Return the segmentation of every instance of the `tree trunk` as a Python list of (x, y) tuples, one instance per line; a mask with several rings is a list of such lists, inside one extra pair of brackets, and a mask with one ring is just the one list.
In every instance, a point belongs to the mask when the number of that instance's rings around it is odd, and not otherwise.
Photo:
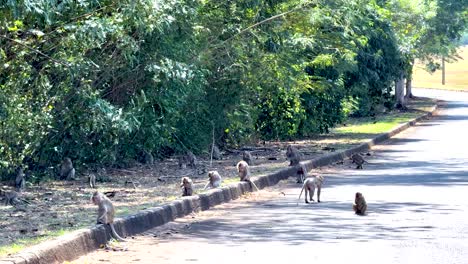
[(412, 76), (409, 76), (406, 80), (406, 98), (413, 98), (412, 91)]
[(414, 60), (413, 58), (410, 62), (410, 65), (407, 73), (406, 84), (406, 98), (413, 98), (412, 91), (412, 81), (414, 65)]
[(442, 85), (445, 85), (445, 57), (442, 57)]
[(395, 81), (395, 88), (396, 104), (396, 108), (400, 109), (404, 109), (406, 108), (405, 104), (404, 87), (404, 79), (402, 74), (399, 79)]

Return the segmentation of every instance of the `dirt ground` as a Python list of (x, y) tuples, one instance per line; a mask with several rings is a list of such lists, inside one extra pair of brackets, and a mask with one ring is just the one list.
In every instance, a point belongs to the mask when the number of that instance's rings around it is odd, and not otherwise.
[[(285, 154), (287, 145), (292, 144), (297, 147), (302, 154), (305, 161), (323, 154), (348, 148), (371, 138), (376, 134), (367, 134), (347, 135), (331, 133), (306, 140), (290, 142), (260, 142), (254, 146), (247, 146), (239, 150), (222, 151), (223, 156), (222, 160), (213, 160), (211, 167), (209, 157), (197, 157), (200, 168), (205, 168), (202, 174), (199, 169), (186, 168), (180, 169), (176, 158), (158, 161), (151, 165), (140, 165), (132, 168), (122, 169), (116, 169), (108, 168), (97, 175), (97, 190), (102, 192), (115, 191), (115, 197), (111, 198), (116, 208), (118, 218), (148, 208), (158, 206), (181, 196), (180, 179), (185, 176), (191, 177), (195, 185), (195, 193), (203, 193), (203, 188), (207, 181), (206, 171), (217, 170), (223, 178), (223, 185), (238, 181), (235, 166), (238, 161), (242, 159), (242, 150), (249, 150), (254, 158), (254, 165), (250, 167), (254, 177), (267, 174), (288, 166)], [(62, 181), (46, 182), (35, 185), (28, 184), (26, 189), (21, 195), (22, 202), (15, 206), (5, 206), (0, 203), (0, 257), (18, 251), (23, 247), (28, 246), (72, 230), (93, 226), (96, 218), (96, 208), (90, 202), (90, 195), (96, 190), (88, 187), (88, 173), (77, 169), (78, 180), (72, 181)], [(12, 189), (3, 183), (0, 188), (5, 189)], [(125, 184), (130, 181), (136, 183), (136, 188), (131, 184)]]

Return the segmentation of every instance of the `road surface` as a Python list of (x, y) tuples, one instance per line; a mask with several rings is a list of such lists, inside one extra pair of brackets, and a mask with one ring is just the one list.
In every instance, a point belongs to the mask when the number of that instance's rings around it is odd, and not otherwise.
[[(416, 90), (414, 95), (434, 97), (448, 101), (438, 116), (415, 126), (396, 136), (385, 145), (374, 148), (368, 164), (364, 164), (364, 170), (356, 170), (347, 163), (338, 167), (331, 167), (323, 170), (326, 180), (321, 199), (323, 203), (307, 204), (298, 201), (299, 187), (293, 180), (265, 191), (251, 194), (251, 199), (241, 199), (154, 229), (117, 246), (124, 247), (126, 251), (112, 251), (100, 250), (78, 259), (74, 263), (285, 263), (426, 263), (468, 263), (468, 93)], [(368, 216), (354, 216), (351, 207), (356, 191), (362, 192), (368, 203)]]

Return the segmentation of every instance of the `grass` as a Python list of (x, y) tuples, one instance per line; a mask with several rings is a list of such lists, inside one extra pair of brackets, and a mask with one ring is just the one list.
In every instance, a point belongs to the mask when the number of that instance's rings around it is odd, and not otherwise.
[(424, 65), (418, 63), (415, 65), (415, 69), (413, 79), (413, 86), (415, 87), (434, 88), (438, 89), (455, 90), (468, 90), (468, 46), (464, 46), (459, 49), (459, 55), (463, 58), (451, 63), (447, 62), (445, 63), (446, 69), (446, 85), (441, 85), (442, 75), (441, 69), (431, 74), (424, 70)]
[(51, 232), (50, 232), (40, 237), (34, 238), (27, 238), (18, 240), (14, 243), (6, 246), (0, 246), (0, 257), (8, 255), (17, 253), (27, 247), (34, 245), (52, 238), (53, 238), (72, 232), (69, 230), (59, 230)]
[(423, 98), (416, 98), (408, 102), (408, 111), (401, 112), (396, 110), (382, 115), (378, 115), (374, 117), (352, 118), (348, 119), (344, 124), (333, 129), (330, 134), (324, 136), (323, 142), (324, 141), (330, 146), (338, 150), (349, 148), (357, 144), (362, 143), (371, 139), (379, 134), (387, 132), (399, 125), (407, 122), (422, 115), (430, 110), (436, 103), (435, 99)]

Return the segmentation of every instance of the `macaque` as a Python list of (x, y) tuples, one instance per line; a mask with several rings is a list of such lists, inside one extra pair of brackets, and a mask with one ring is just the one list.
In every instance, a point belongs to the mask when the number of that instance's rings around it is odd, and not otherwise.
[(320, 175), (315, 175), (313, 176), (305, 179), (303, 186), (300, 193), (299, 198), (300, 200), (303, 191), (305, 190), (305, 203), (309, 203), (309, 202), (307, 198), (309, 192), (309, 195), (310, 201), (314, 201), (313, 197), (315, 192), (315, 188), (317, 188), (317, 202), (319, 202), (320, 204), (320, 199), (321, 189), (323, 182), (324, 178)]
[(153, 156), (150, 152), (144, 151), (143, 152), (143, 163), (146, 164), (152, 165), (154, 163), (154, 159)]
[(248, 151), (243, 151), (243, 161), (244, 161), (249, 165), (253, 165), (253, 158), (250, 152)]
[(298, 169), (296, 173), (297, 175), (297, 181), (295, 182), (300, 183), (304, 183), (304, 181), (307, 177), (308, 173), (307, 175), (307, 170), (305, 166), (306, 165), (301, 164), (301, 165)]
[(5, 197), (5, 205), (14, 205), (18, 202), (18, 198), (19, 194), (17, 192), (13, 191), (7, 191), (0, 189), (0, 198), (1, 196)]
[(66, 157), (62, 162), (60, 172), (60, 179), (63, 180), (74, 180), (75, 176), (75, 170), (73, 167), (73, 166), (72, 162), (70, 158)]
[(218, 171), (209, 171), (208, 174), (208, 183), (205, 185), (204, 190), (208, 189), (206, 188), (208, 187), (212, 188), (216, 188), (220, 187), (222, 180), (222, 179)]
[(96, 188), (96, 178), (95, 174), (90, 174), (89, 177), (89, 184), (90, 188)]
[(25, 185), (25, 175), (22, 168), (20, 167), (18, 167), (16, 173), (15, 184), (16, 192), (20, 192), (24, 189)]
[(363, 169), (362, 165), (366, 162), (364, 159), (360, 154), (356, 153), (351, 156), (352, 162), (353, 163), (357, 164), (356, 170), (357, 169)]
[(196, 156), (190, 151), (188, 151), (186, 155), (182, 155), (178, 157), (179, 168), (184, 169), (188, 166), (187, 165), (193, 168), (196, 168), (196, 162), (197, 164)]
[(255, 184), (255, 183), (250, 180), (251, 174), (250, 176), (250, 171), (248, 163), (246, 161), (242, 160), (243, 161), (239, 161), (236, 166), (237, 168), (238, 174), (240, 178), (240, 181), (245, 181), (250, 183), (254, 186), (257, 191), (259, 191), (258, 187)]
[(287, 159), (291, 161), (290, 162), (289, 166), (293, 166), (298, 165), (301, 159), (301, 154), (296, 148), (291, 145), (289, 145), (287, 146), (286, 155)]
[(355, 195), (355, 202), (353, 205), (353, 211), (358, 215), (365, 215), (367, 208), (367, 204), (363, 195), (359, 192), (358, 191)]
[(115, 211), (114, 207), (112, 203), (105, 195), (101, 193), (96, 191), (93, 195), (91, 199), (93, 203), (93, 204), (98, 205), (98, 211), (97, 224), (107, 224), (110, 226), (111, 230), (111, 235), (117, 240), (122, 242), (126, 240), (119, 236), (115, 229), (113, 224), (114, 220)]
[(197, 162), (196, 156), (190, 151), (187, 152), (187, 157), (188, 165), (193, 168), (196, 168), (196, 164)]
[(210, 153), (212, 153), (212, 158), (215, 160), (221, 160), (222, 158), (222, 156), (220, 150), (216, 145), (212, 145), (212, 150), (211, 148)]
[(181, 183), (180, 187), (182, 187), (182, 192), (183, 190), (182, 196), (192, 196), (193, 194), (193, 184), (192, 180), (188, 177), (183, 177), (181, 181)]

